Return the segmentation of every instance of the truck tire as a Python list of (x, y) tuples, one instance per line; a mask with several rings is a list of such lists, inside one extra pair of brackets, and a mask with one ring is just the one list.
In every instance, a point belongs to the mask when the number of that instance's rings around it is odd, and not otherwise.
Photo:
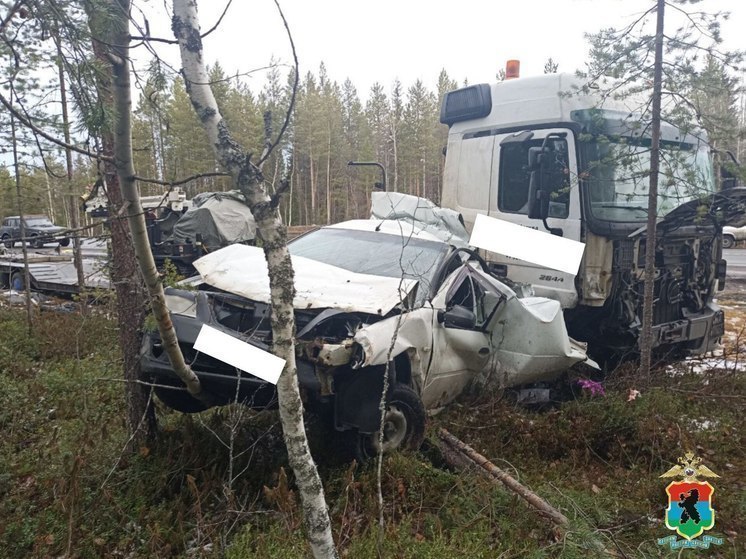
[[(388, 399), (384, 420), (383, 444), (382, 449), (383, 453), (388, 453), (400, 449), (408, 449), (415, 450), (420, 447), (424, 439), (426, 420), (426, 412), (421, 399), (417, 393), (408, 386), (400, 384), (393, 388)], [(380, 448), (380, 431), (370, 434), (357, 433), (355, 457), (361, 463), (365, 462), (378, 455)]]
[(13, 247), (15, 243), (8, 234), (4, 234), (2, 237), (2, 241), (5, 247), (8, 248), (13, 248)]
[(69, 246), (70, 242), (70, 239), (68, 238), (64, 238), (59, 241), (59, 245), (62, 247), (66, 247)]
[(725, 249), (729, 249), (734, 247), (736, 243), (735, 239), (732, 235), (724, 234), (722, 240), (722, 247)]
[(164, 405), (176, 411), (183, 413), (198, 413), (207, 410), (208, 406), (193, 397), (185, 390), (172, 389), (160, 387), (155, 387), (154, 392)]
[(32, 235), (30, 241), (31, 246), (34, 248), (43, 248), (44, 244), (42, 238), (37, 235)]

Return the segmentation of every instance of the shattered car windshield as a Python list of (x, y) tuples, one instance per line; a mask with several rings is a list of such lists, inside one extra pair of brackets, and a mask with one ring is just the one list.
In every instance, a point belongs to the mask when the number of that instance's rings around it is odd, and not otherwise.
[(441, 259), (448, 249), (447, 243), (388, 234), (381, 232), (331, 228), (325, 228), (312, 232), (297, 239), (289, 244), (291, 255), (300, 256), (345, 269), (357, 273), (397, 278), (401, 277), (418, 279), (426, 283), (432, 278)]

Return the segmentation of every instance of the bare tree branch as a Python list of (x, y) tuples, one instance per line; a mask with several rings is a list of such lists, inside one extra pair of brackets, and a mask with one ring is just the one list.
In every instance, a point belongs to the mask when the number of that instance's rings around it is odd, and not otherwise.
[(229, 173), (225, 172), (213, 172), (209, 173), (204, 173), (196, 174), (186, 178), (173, 181), (167, 181), (142, 177), (136, 175), (132, 177), (135, 180), (146, 183), (172, 187), (178, 186), (197, 180), (204, 178), (217, 177), (228, 177), (233, 176)]
[[(130, 36), (131, 40), (137, 40), (145, 42), (156, 42), (168, 44), (178, 44), (178, 41), (174, 39), (170, 39), (155, 37), (151, 36), (149, 32), (149, 26), (146, 18), (145, 20), (146, 26), (146, 33), (143, 33), (142, 36)], [(208, 30), (200, 35), (201, 38), (205, 38), (213, 32), (219, 27), (232, 4), (232, 0), (228, 0), (223, 11), (214, 25)], [(138, 30), (142, 31), (141, 28), (137, 25)]]
[(290, 121), (294, 108), (299, 82), (299, 65), (297, 55), (293, 38), (286, 19), (280, 6), (278, 0), (274, 0), (286, 30), (291, 47), (294, 63), (294, 81), (290, 101), (283, 125), (280, 130), (275, 142), (266, 147), (258, 163), (258, 167), (260, 168), (280, 141), (284, 134)]

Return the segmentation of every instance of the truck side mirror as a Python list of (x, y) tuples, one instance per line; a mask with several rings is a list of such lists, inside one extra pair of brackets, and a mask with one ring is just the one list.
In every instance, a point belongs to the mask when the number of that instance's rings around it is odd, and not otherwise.
[[(531, 219), (537, 219), (546, 220), (549, 214), (549, 192), (539, 189), (534, 191), (534, 195), (529, 202), (529, 206), (528, 217)], [(529, 189), (529, 194), (531, 197), (531, 189)]]
[(528, 151), (528, 169), (530, 173), (528, 193), (528, 217), (531, 219), (547, 219), (549, 210), (549, 197), (548, 192), (544, 189), (542, 184), (544, 151), (542, 147), (530, 147)]

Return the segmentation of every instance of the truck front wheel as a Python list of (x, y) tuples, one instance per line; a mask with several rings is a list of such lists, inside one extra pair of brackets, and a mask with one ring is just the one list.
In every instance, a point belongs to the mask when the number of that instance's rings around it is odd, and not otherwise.
[(399, 449), (418, 449), (422, 444), (425, 432), (426, 414), (421, 398), (409, 387), (405, 385), (397, 385), (392, 390), (388, 400), (383, 421), (383, 435), (381, 439), (381, 430), (370, 434), (359, 433), (357, 437), (356, 457), (360, 462), (364, 462), (376, 456), (381, 452), (386, 453)]
[(11, 238), (9, 235), (5, 234), (2, 237), (2, 241), (5, 247), (8, 248), (13, 248), (13, 247), (15, 243)]
[(729, 249), (734, 247), (736, 243), (735, 239), (733, 236), (729, 235), (725, 234), (727, 235), (723, 235), (722, 241), (722, 245), (724, 249)]

